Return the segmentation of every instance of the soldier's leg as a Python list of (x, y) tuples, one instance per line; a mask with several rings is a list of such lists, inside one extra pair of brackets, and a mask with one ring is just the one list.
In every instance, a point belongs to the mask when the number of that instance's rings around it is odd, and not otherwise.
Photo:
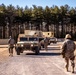
[(10, 48), (10, 56), (13, 56), (13, 48)]
[(9, 54), (10, 52), (10, 45), (8, 48)]
[(47, 52), (47, 44), (45, 44), (45, 49)]
[(71, 63), (72, 69), (72, 73), (74, 73), (74, 69), (75, 65), (74, 61), (75, 57), (71, 58)]
[(48, 50), (47, 47), (48, 46), (46, 42), (45, 47), (46, 52)]
[(66, 58), (65, 59), (66, 64), (65, 65), (66, 71), (68, 71), (69, 64), (69, 60), (70, 59)]
[(10, 46), (8, 47), (9, 55), (10, 57)]
[(75, 65), (74, 61), (71, 61), (72, 71), (72, 73), (74, 73), (74, 69)]

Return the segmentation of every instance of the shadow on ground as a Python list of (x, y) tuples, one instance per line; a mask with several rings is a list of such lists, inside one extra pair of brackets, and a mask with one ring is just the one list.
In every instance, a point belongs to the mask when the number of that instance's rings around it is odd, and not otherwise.
[[(47, 53), (40, 53), (36, 56), (57, 56), (62, 54), (60, 53), (51, 53), (45, 52)], [(37, 55), (34, 53), (26, 53), (26, 55)]]

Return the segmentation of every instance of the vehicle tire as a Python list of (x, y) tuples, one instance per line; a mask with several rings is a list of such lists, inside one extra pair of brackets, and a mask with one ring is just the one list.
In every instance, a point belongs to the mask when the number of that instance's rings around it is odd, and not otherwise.
[(40, 45), (43, 47), (41, 48), (44, 48), (44, 44)]
[(37, 46), (35, 49), (35, 54), (38, 55), (39, 53), (39, 48)]
[(16, 51), (17, 55), (20, 55), (20, 49), (18, 48), (16, 48)]
[(23, 53), (23, 48), (20, 48), (20, 53)]
[(41, 50), (41, 46), (40, 45), (39, 50)]
[(56, 41), (55, 44), (57, 43)]
[(23, 53), (23, 50), (21, 50), (21, 53)]

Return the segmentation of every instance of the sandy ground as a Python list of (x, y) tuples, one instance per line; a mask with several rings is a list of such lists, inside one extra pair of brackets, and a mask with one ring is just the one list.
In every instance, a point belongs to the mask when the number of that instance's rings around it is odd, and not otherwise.
[(7, 49), (9, 48), (0, 48), (0, 63), (6, 60), (7, 60), (7, 59), (9, 56), (8, 50)]
[[(0, 65), (0, 75), (76, 75), (76, 67), (75, 70), (75, 74), (71, 74), (71, 65), (69, 68), (69, 72), (67, 72), (64, 70), (64, 66), (65, 64), (64, 60), (59, 53), (60, 53), (60, 50), (56, 49), (58, 50), (54, 50), (57, 48), (53, 47), (55, 48), (50, 48), (52, 49), (47, 51), (43, 50), (42, 50), (40, 55), (34, 55), (31, 53), (29, 52), (31, 51), (26, 51), (19, 56), (19, 55), (14, 54), (14, 57), (9, 57), (7, 49), (5, 49), (3, 50), (5, 51), (1, 51), (2, 50), (4, 49), (1, 49), (0, 50), (1, 52), (2, 57), (0, 57), (0, 58), (4, 58), (2, 59), (0, 59), (4, 61), (4, 59), (7, 61), (1, 64)], [(7, 59), (8, 57), (8, 61)]]

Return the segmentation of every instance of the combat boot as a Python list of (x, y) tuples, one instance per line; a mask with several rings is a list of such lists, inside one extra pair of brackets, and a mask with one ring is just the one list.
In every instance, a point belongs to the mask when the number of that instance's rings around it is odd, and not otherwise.
[(65, 68), (68, 73), (68, 66), (66, 64)]

